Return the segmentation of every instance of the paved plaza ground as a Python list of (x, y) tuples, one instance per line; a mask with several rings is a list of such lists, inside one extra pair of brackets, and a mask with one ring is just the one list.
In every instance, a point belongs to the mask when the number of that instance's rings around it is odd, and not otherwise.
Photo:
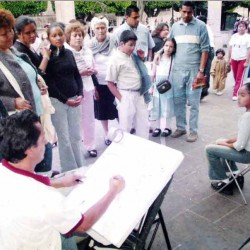
[[(222, 249), (233, 250), (237, 249), (250, 235), (250, 205), (245, 205), (237, 189), (232, 196), (227, 196), (215, 193), (210, 187), (210, 182), (208, 176), (208, 169), (206, 161), (204, 149), (207, 144), (214, 142), (219, 138), (236, 137), (237, 123), (239, 116), (245, 111), (237, 107), (237, 102), (232, 102), (231, 97), (233, 84), (231, 72), (227, 81), (225, 93), (221, 96), (217, 96), (210, 90), (210, 95), (201, 102), (200, 112), (199, 133), (199, 139), (193, 143), (189, 143), (185, 141), (185, 135), (177, 139), (169, 138), (152, 138), (150, 135), (150, 140), (163, 144), (183, 152), (185, 156), (184, 160), (175, 173), (173, 181), (162, 205), (162, 210), (173, 249), (184, 250), (220, 250)], [(99, 156), (105, 149), (104, 140), (102, 130), (98, 121), (97, 124), (97, 148)], [(152, 250), (165, 250), (166, 248), (161, 230), (159, 231), (153, 245)], [(244, 193), (248, 202), (250, 203), (250, 173), (245, 178)], [(58, 148), (54, 148), (54, 156), (55, 167), (58, 168)], [(94, 162), (96, 159), (86, 157), (87, 164)]]

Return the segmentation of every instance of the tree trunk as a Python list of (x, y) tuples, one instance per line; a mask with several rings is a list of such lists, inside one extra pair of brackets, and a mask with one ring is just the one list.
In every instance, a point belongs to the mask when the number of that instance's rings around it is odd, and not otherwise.
[(140, 19), (140, 23), (142, 21), (143, 15), (145, 4), (143, 0), (137, 0), (137, 6), (139, 9)]

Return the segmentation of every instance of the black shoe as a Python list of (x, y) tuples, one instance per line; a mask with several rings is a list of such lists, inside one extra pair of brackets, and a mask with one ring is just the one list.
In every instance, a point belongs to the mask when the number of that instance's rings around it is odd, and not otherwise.
[(227, 186), (219, 192), (227, 195), (233, 195), (233, 190), (234, 186), (233, 183), (230, 183), (230, 184), (226, 186), (226, 184), (227, 183), (225, 183), (221, 181), (219, 182), (213, 182), (212, 181), (211, 186), (214, 190), (219, 191), (222, 187)]
[(136, 129), (134, 128), (133, 127), (130, 131), (130, 134), (135, 134), (136, 133)]
[(111, 142), (108, 138), (107, 140), (106, 138), (105, 143), (108, 147), (112, 142), (112, 140)]
[(172, 130), (167, 128), (165, 128), (161, 134), (162, 137), (166, 137), (172, 134)]
[[(239, 175), (239, 177), (238, 175), (236, 179), (241, 189), (243, 189), (244, 183), (244, 176), (243, 175)], [(237, 186), (235, 181), (231, 182), (233, 183), (236, 188)], [(232, 180), (232, 177), (230, 177), (230, 180)]]
[(158, 137), (161, 133), (161, 129), (157, 128), (153, 131), (152, 136), (153, 137)]
[(97, 157), (97, 150), (91, 150), (89, 151), (88, 152), (90, 157)]

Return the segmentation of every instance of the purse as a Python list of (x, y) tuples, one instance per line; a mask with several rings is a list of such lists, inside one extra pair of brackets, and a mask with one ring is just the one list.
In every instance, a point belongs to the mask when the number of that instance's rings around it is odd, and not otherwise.
[(166, 92), (171, 89), (171, 83), (167, 80), (163, 80), (159, 82), (156, 86), (159, 93), (162, 94)]
[(171, 89), (171, 84), (169, 80), (171, 70), (172, 66), (172, 60), (173, 60), (171, 56), (171, 59), (169, 71), (168, 78), (166, 79), (164, 79), (160, 81), (156, 84), (156, 87), (159, 93), (162, 94), (166, 93), (167, 91)]

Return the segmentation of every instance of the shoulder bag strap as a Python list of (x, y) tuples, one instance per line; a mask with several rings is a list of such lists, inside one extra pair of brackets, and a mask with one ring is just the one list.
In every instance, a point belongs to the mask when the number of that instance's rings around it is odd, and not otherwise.
[(0, 68), (5, 76), (8, 80), (14, 89), (19, 95), (21, 97), (24, 99), (25, 99), (18, 83), (14, 77), (4, 64), (0, 61)]
[(168, 81), (170, 76), (172, 65), (173, 57), (171, 56), (170, 68), (169, 68)]

